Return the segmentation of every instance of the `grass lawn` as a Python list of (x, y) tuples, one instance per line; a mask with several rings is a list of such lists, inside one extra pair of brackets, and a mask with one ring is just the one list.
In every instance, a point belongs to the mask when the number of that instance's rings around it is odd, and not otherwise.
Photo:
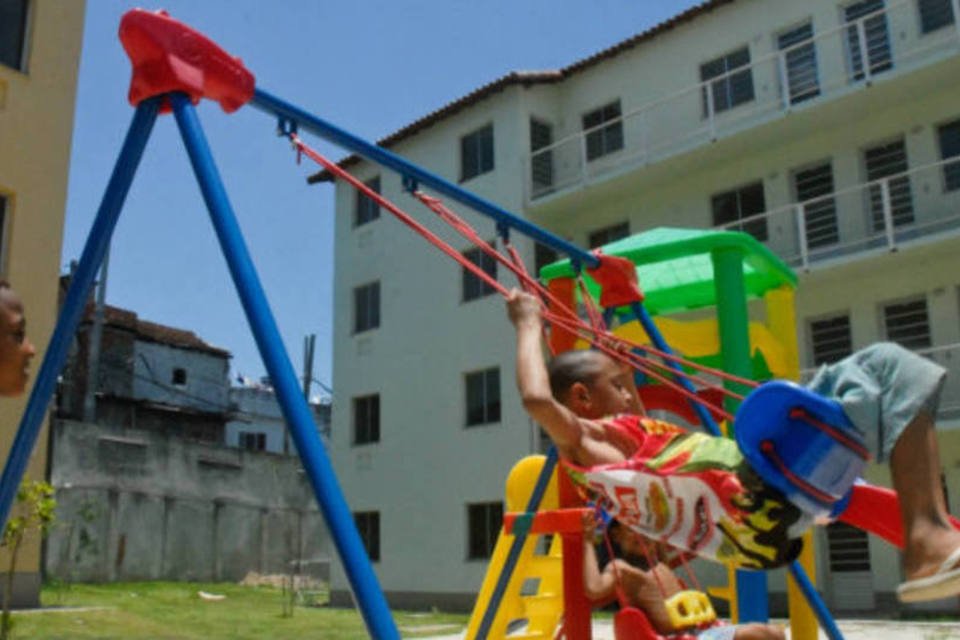
[[(315, 606), (297, 605), (292, 616), (284, 617), (284, 595), (281, 589), (267, 586), (251, 587), (228, 583), (206, 584), (198, 583), (147, 582), (95, 585), (45, 586), (42, 593), (43, 609), (14, 613), (13, 637), (17, 639), (48, 640), (95, 638), (99, 640), (151, 640), (174, 639), (205, 640), (293, 638), (366, 639), (368, 635), (358, 611)], [(430, 613), (394, 612), (394, 618), (404, 638), (455, 633), (466, 624), (466, 615)], [(222, 601), (208, 601), (200, 598), (199, 591), (227, 596)], [(325, 594), (318, 594), (317, 603), (325, 601)]]

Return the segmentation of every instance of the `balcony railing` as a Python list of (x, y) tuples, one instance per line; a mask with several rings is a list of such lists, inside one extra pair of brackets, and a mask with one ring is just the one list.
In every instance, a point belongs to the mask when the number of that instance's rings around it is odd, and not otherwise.
[(793, 203), (719, 227), (728, 230), (747, 231), (762, 241), (787, 263), (796, 268), (808, 269), (817, 262), (856, 254), (873, 249), (894, 250), (907, 241), (960, 227), (960, 157), (926, 165), (869, 182), (856, 185), (805, 201)]
[[(946, 345), (917, 350), (917, 353), (926, 357), (947, 369), (948, 373), (941, 395), (937, 419), (941, 421), (952, 421), (960, 419), (960, 342)], [(818, 368), (812, 368), (801, 371), (801, 382), (807, 383), (816, 372)]]
[(712, 75), (703, 82), (664, 97), (536, 150), (527, 157), (528, 201), (608, 175), (658, 161), (739, 132), (816, 103), (850, 93), (892, 71), (922, 67), (960, 52), (960, 0), (950, 0), (949, 11), (945, 5), (936, 5), (941, 10), (921, 14), (918, 0), (909, 0), (860, 16), (849, 6), (844, 23), (810, 37), (812, 30), (802, 27), (777, 38), (779, 50), (719, 75)]

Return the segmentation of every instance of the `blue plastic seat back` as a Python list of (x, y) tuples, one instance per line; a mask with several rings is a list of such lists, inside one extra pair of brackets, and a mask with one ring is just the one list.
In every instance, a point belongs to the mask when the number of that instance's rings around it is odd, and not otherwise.
[(816, 516), (828, 514), (837, 502), (847, 496), (854, 482), (861, 476), (869, 458), (862, 436), (849, 420), (839, 403), (814, 393), (803, 387), (786, 381), (773, 381), (762, 384), (746, 397), (736, 415), (734, 425), (737, 442), (748, 462), (766, 483), (779, 489), (792, 502), (803, 510)]

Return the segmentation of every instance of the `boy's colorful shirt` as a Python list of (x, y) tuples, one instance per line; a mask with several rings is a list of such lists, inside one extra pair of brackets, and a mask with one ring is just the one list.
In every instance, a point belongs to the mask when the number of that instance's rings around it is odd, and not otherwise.
[(773, 568), (791, 562), (799, 553), (803, 542), (797, 536), (809, 523), (800, 510), (786, 500), (779, 491), (762, 483), (745, 461), (735, 441), (696, 432), (689, 432), (669, 423), (644, 417), (621, 415), (606, 421), (605, 427), (619, 431), (636, 443), (636, 449), (626, 462), (586, 468), (564, 461), (574, 482), (603, 504), (613, 517), (644, 536), (702, 556), (751, 568)]

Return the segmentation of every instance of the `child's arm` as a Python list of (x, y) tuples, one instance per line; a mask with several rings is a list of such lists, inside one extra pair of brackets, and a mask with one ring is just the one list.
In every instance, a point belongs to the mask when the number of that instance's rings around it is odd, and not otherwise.
[(612, 599), (615, 593), (616, 585), (616, 577), (610, 563), (601, 572), (593, 543), (593, 538), (596, 521), (594, 513), (588, 513), (583, 516), (583, 581), (584, 593), (589, 600), (601, 605)]
[(560, 452), (568, 457), (579, 447), (584, 432), (581, 419), (555, 399), (552, 394), (541, 348), (542, 320), (539, 301), (532, 295), (513, 289), (507, 300), (508, 315), (516, 330), (517, 342), (517, 384), (524, 407), (533, 420), (541, 425), (548, 433)]

